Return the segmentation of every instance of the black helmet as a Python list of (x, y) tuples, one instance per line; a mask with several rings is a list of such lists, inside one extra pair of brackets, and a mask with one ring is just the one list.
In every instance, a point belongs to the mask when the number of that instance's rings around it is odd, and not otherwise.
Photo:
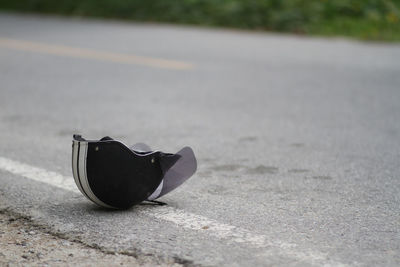
[(154, 200), (166, 194), (176, 188), (193, 175), (197, 168), (197, 163), (193, 150), (189, 147), (185, 147), (175, 154), (153, 151), (145, 144), (139, 143), (129, 147), (122, 143), (109, 137), (105, 137), (99, 140), (86, 140), (79, 135), (74, 135), (72, 149), (72, 169), (75, 182), (79, 189), (88, 199), (101, 206), (111, 208), (128, 208), (145, 200)]

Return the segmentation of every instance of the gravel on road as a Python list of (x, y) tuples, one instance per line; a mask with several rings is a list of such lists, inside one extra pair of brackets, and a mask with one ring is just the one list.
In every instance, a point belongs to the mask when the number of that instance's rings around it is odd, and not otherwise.
[[(49, 233), (44, 226), (34, 225), (29, 219), (4, 211), (0, 211), (0, 265), (3, 266), (96, 266), (149, 266), (162, 265), (150, 259), (138, 259), (131, 255), (126, 255), (107, 253), (95, 248), (89, 247), (74, 240), (69, 240), (57, 235)], [(181, 266), (180, 264), (172, 263), (162, 266)]]

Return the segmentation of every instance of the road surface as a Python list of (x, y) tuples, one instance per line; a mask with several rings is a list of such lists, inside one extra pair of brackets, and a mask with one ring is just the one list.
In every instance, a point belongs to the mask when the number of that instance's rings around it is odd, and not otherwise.
[[(297, 36), (121, 22), (0, 14), (0, 207), (3, 211), (27, 217), (35, 224), (43, 226), (50, 232), (109, 253), (115, 252), (138, 257), (152, 257), (167, 265), (173, 262), (187, 265), (242, 266), (287, 265), (291, 266), (330, 265), (399, 266), (400, 259), (400, 45), (394, 44), (366, 43), (341, 39), (306, 38)], [(126, 211), (111, 211), (96, 207), (81, 195), (73, 183), (71, 171), (71, 139), (75, 132), (92, 139), (108, 135), (129, 144), (143, 142), (167, 152), (174, 152), (186, 145), (192, 146), (198, 158), (198, 172), (179, 189), (161, 198), (168, 206), (140, 205)]]

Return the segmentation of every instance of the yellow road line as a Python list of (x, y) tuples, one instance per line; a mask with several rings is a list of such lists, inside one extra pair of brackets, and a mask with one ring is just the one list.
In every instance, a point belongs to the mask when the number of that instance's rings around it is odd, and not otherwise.
[(158, 68), (182, 70), (188, 70), (193, 68), (192, 64), (184, 62), (164, 59), (139, 56), (130, 54), (114, 53), (104, 51), (87, 49), (75, 47), (71, 47), (62, 45), (55, 45), (19, 40), (3, 38), (0, 38), (0, 47), (18, 50), (35, 52), (60, 56), (65, 56), (78, 58), (82, 58), (106, 61), (128, 64), (144, 65), (146, 66)]

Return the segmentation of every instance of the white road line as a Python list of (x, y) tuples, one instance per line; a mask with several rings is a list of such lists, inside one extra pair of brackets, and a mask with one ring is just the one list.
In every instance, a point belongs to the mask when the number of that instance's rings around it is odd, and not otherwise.
[[(272, 241), (263, 235), (253, 233), (245, 229), (230, 225), (218, 222), (218, 221), (171, 207), (160, 206), (155, 209), (138, 209), (137, 211), (151, 217), (173, 223), (180, 227), (191, 230), (200, 231), (211, 236), (230, 242), (240, 243), (257, 248), (264, 248), (268, 247), (272, 249), (278, 249), (284, 255), (293, 257), (300, 261), (310, 263), (329, 263), (335, 265), (341, 265), (337, 263), (333, 263), (327, 259), (326, 255), (312, 251), (302, 252), (295, 249), (297, 245), (279, 241)], [(29, 179), (44, 183), (77, 193), (80, 193), (72, 177), (64, 176), (58, 173), (36, 167), (3, 157), (0, 157), (0, 170), (6, 171)]]
[(0, 157), (0, 169), (7, 171), (16, 175), (22, 176), (26, 178), (40, 182), (46, 183), (66, 190), (72, 191), (76, 193), (80, 193), (75, 183), (73, 178), (61, 175), (61, 174), (36, 167), (16, 161), (12, 160), (2, 157)]

